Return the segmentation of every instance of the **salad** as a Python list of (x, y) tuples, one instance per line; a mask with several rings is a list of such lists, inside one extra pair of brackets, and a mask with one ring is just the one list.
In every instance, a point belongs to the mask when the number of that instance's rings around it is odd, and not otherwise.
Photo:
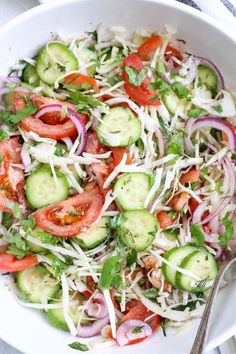
[(181, 328), (191, 323), (192, 319), (201, 316), (207, 293), (213, 282), (235, 229), (235, 161), (236, 157), (235, 108), (235, 93), (226, 86), (219, 70), (211, 60), (188, 52), (185, 48), (185, 41), (170, 27), (155, 33), (138, 29), (130, 39), (123, 27), (113, 27), (106, 31), (100, 24), (96, 32), (86, 32), (74, 38), (61, 34), (56, 35), (32, 58), (22, 58), (15, 64), (7, 77), (1, 77), (0, 146), (0, 268), (2, 278), (11, 276), (10, 286), (17, 301), (24, 306), (43, 311), (45, 319), (58, 329), (69, 331), (75, 338), (71, 348), (85, 351), (100, 345), (106, 346), (134, 344), (144, 340), (162, 327), (165, 336), (169, 327)]

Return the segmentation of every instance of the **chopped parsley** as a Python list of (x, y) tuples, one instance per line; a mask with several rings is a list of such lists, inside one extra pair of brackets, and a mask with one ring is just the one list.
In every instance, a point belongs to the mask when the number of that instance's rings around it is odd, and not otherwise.
[(192, 236), (194, 240), (198, 246), (203, 246), (205, 242), (204, 234), (203, 233), (201, 229), (201, 226), (197, 223), (191, 225), (190, 230)]
[(188, 116), (192, 118), (197, 118), (201, 116), (206, 113), (206, 110), (199, 107), (194, 107), (196, 108), (193, 108), (187, 111)]
[(180, 82), (179, 81), (175, 81), (172, 85), (172, 88), (175, 93), (179, 98), (183, 98), (188, 99), (190, 98), (190, 93), (189, 89)]
[(70, 99), (76, 104), (76, 111), (81, 112), (87, 111), (90, 108), (96, 108), (102, 105), (102, 103), (98, 100), (90, 96), (82, 94), (82, 93), (78, 91), (76, 92), (71, 92), (70, 95)]
[(216, 105), (218, 106), (214, 107), (214, 110), (219, 113), (222, 113), (223, 111), (223, 109), (221, 105)]
[(2, 112), (1, 113), (0, 117), (3, 122), (9, 124), (17, 124), (23, 119), (27, 117), (36, 113), (38, 109), (32, 102), (26, 102), (26, 107), (17, 111), (15, 114), (6, 111)]
[(168, 145), (167, 150), (167, 154), (174, 154), (179, 155), (184, 152), (184, 133), (182, 132), (176, 132), (172, 137)]
[(21, 238), (21, 237), (17, 232), (15, 229), (13, 229), (11, 234), (3, 237), (2, 239), (5, 241), (7, 241), (9, 243), (7, 253), (14, 255), (18, 258), (20, 259), (24, 258), (27, 253), (29, 252), (29, 248), (25, 240)]
[(102, 270), (101, 273), (101, 278), (99, 282), (99, 287), (101, 290), (110, 289), (111, 285), (112, 286), (120, 287), (122, 281), (120, 273), (122, 269), (123, 258), (120, 256), (113, 256), (104, 262)]
[(158, 291), (156, 288), (150, 288), (152, 289), (148, 289), (143, 292), (143, 294), (146, 298), (151, 299), (156, 299), (158, 295), (159, 292)]
[(230, 213), (231, 212), (227, 212), (225, 216), (223, 217), (222, 222), (222, 223), (224, 227), (224, 233), (219, 236), (220, 244), (220, 245), (222, 248), (226, 248), (228, 243), (232, 238), (234, 234), (234, 229), (232, 221), (229, 219)]
[(9, 137), (7, 136), (9, 136), (7, 132), (0, 128), (0, 141), (4, 140), (5, 139)]
[(20, 219), (22, 216), (22, 210), (19, 204), (15, 202), (7, 202), (5, 206), (10, 209), (11, 209), (12, 212), (14, 217), (18, 219)]
[(144, 80), (145, 80), (146, 76), (146, 69), (138, 70), (132, 67), (127, 66), (126, 65), (124, 69), (128, 75), (128, 79), (129, 83), (133, 84), (134, 86), (139, 87)]
[(68, 345), (68, 346), (73, 349), (81, 351), (88, 351), (89, 349), (87, 345), (83, 343), (78, 342), (74, 342)]

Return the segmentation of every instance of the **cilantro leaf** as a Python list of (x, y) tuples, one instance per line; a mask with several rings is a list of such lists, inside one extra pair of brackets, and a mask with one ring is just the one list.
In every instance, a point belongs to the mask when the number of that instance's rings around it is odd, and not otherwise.
[(21, 236), (15, 231), (17, 230), (13, 230), (11, 234), (3, 237), (2, 239), (5, 241), (7, 241), (9, 244), (8, 248), (7, 253), (14, 255), (18, 258), (20, 259), (24, 257), (29, 251), (29, 248), (25, 240), (21, 238)]
[(115, 229), (119, 226), (123, 224), (127, 219), (122, 213), (120, 213), (114, 217), (109, 219), (109, 225), (110, 229)]
[(35, 224), (35, 220), (33, 216), (31, 215), (29, 215), (28, 219), (25, 219), (21, 221), (21, 225), (23, 229), (25, 232), (29, 231), (29, 230), (34, 228)]
[(151, 299), (156, 299), (158, 295), (158, 290), (155, 288), (150, 288), (152, 289), (148, 289), (143, 292), (143, 294), (146, 298)]
[(129, 83), (133, 84), (134, 86), (139, 87), (144, 80), (145, 80), (146, 76), (146, 69), (138, 70), (132, 67), (127, 66), (126, 65), (124, 69), (128, 75), (128, 79)]
[(176, 81), (172, 84), (172, 88), (175, 93), (179, 98), (183, 98), (188, 99), (190, 95), (190, 92), (188, 88), (184, 86), (181, 82), (177, 81)]
[(57, 245), (63, 242), (61, 238), (54, 236), (49, 233), (45, 232), (44, 231), (39, 229), (35, 229), (34, 231), (33, 229), (33, 237), (34, 235), (40, 239), (42, 243), (46, 243), (54, 245)]
[(190, 231), (193, 238), (196, 242), (198, 246), (203, 246), (205, 242), (204, 234), (202, 233), (201, 226), (197, 223), (193, 224), (192, 224), (190, 228)]
[(127, 256), (127, 266), (131, 266), (133, 264), (137, 262), (137, 252), (136, 250), (132, 250)]
[(206, 113), (206, 110), (203, 109), (199, 107), (194, 107), (196, 108), (193, 108), (187, 111), (188, 116), (193, 118), (197, 118), (201, 116), (202, 114)]
[(230, 212), (229, 212), (223, 217), (222, 221), (223, 227), (224, 225), (224, 233), (219, 236), (220, 244), (220, 245), (222, 248), (226, 248), (227, 246), (228, 241), (231, 240), (234, 234), (234, 229), (232, 221), (230, 220), (229, 219)]
[(14, 114), (6, 111), (2, 112), (1, 113), (1, 119), (4, 123), (13, 124), (17, 124), (23, 119), (37, 112), (38, 108), (31, 102), (27, 102), (25, 108), (19, 110)]
[(76, 110), (77, 111), (82, 112), (87, 110), (90, 108), (95, 108), (101, 106), (102, 104), (100, 101), (92, 97), (81, 93), (82, 92), (76, 91), (78, 92), (71, 92), (70, 94), (70, 98), (76, 105), (77, 103)]
[(4, 140), (5, 139), (9, 137), (7, 136), (9, 136), (7, 132), (2, 129), (0, 129), (0, 141)]
[(52, 262), (51, 266), (55, 277), (60, 277), (64, 271), (66, 269), (73, 263), (72, 259), (69, 257), (66, 258), (66, 262), (64, 262), (57, 258), (55, 255), (51, 254), (47, 256)]
[(222, 113), (223, 111), (223, 109), (221, 105), (216, 105), (218, 106), (214, 107), (214, 110), (219, 113)]
[(3, 212), (2, 217), (2, 225), (7, 229), (9, 229), (11, 227), (13, 219), (13, 215), (10, 214), (6, 212)]
[(14, 217), (18, 219), (20, 219), (22, 216), (22, 210), (19, 204), (15, 202), (7, 202), (5, 206), (10, 209), (11, 209)]
[(184, 152), (184, 133), (182, 132), (177, 132), (177, 133), (173, 135), (167, 148), (167, 154), (174, 154), (179, 155)]
[(54, 153), (55, 156), (59, 157), (63, 156), (66, 151), (66, 148), (64, 144), (57, 143), (56, 146)]
[(74, 342), (68, 345), (68, 346), (73, 349), (81, 351), (88, 351), (89, 349), (87, 345), (79, 342)]
[(156, 79), (158, 80), (154, 82), (149, 85), (148, 88), (151, 90), (159, 90), (160, 93), (165, 93), (170, 91), (171, 89), (170, 85), (169, 85), (163, 80), (159, 78), (160, 79)]
[(120, 285), (119, 281), (117, 283), (117, 280), (121, 280), (120, 278), (120, 274), (122, 261), (123, 260), (121, 256), (111, 256), (103, 265), (103, 266), (101, 274), (101, 278), (99, 282), (99, 287), (101, 290), (108, 289), (113, 285), (115, 286)]

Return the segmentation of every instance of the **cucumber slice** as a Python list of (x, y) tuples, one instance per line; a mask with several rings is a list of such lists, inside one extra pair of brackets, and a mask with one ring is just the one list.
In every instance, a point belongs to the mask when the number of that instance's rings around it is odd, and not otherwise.
[(78, 55), (79, 59), (80, 59), (84, 62), (88, 64), (94, 62), (94, 65), (91, 66), (87, 68), (87, 70), (88, 74), (93, 75), (96, 73), (96, 64), (97, 56), (96, 52), (90, 49), (86, 48), (81, 48), (83, 49), (78, 50)]
[(73, 53), (62, 43), (58, 42), (50, 42), (47, 46), (43, 47), (39, 53), (37, 60), (36, 69), (37, 73), (41, 80), (50, 85), (54, 83), (57, 79), (69, 72), (78, 69), (78, 63), (77, 59)]
[(171, 90), (167, 92), (162, 94), (161, 97), (162, 100), (167, 109), (170, 113), (174, 115), (177, 111), (179, 109), (183, 111), (186, 107), (186, 102), (183, 100), (178, 98), (176, 94)]
[(198, 68), (198, 77), (200, 81), (200, 83), (206, 86), (206, 88), (214, 93), (217, 92), (218, 82), (218, 78), (214, 71), (207, 66), (205, 65), (199, 65)]
[[(176, 247), (172, 249), (165, 253), (164, 258), (168, 261), (172, 263), (176, 266), (180, 267), (181, 264), (184, 258), (195, 251), (199, 249), (197, 246), (191, 246), (187, 245), (187, 246), (180, 247)], [(169, 283), (175, 287), (178, 287), (176, 282), (176, 278), (177, 270), (163, 262), (162, 267), (162, 271), (165, 278)]]
[(118, 195), (116, 199), (116, 203), (124, 210), (143, 209), (145, 201), (150, 190), (152, 185), (149, 174), (138, 172), (134, 173), (127, 173), (121, 176), (117, 181), (114, 187), (115, 192), (120, 189), (122, 190)]
[(27, 298), (30, 302), (37, 303), (41, 303), (53, 298), (59, 289), (59, 285), (57, 280), (53, 278), (47, 270), (41, 265), (37, 265), (26, 269), (17, 273), (17, 284), (23, 296)]
[(79, 244), (82, 248), (88, 249), (92, 249), (96, 247), (102, 243), (107, 239), (109, 235), (108, 231), (107, 226), (109, 222), (109, 218), (107, 217), (102, 217), (96, 224), (90, 227), (87, 231), (83, 232), (76, 236), (73, 240)]
[(132, 249), (140, 251), (145, 250), (152, 243), (155, 238), (158, 228), (157, 221), (154, 215), (144, 209), (140, 210), (135, 210), (123, 212), (121, 215), (121, 224), (117, 227), (117, 231), (118, 235), (125, 244)]
[[(39, 86), (40, 82), (40, 80), (36, 70), (36, 67), (28, 63), (25, 67), (23, 71), (22, 77), (23, 81), (32, 85), (35, 87)], [(37, 59), (36, 57), (35, 59)]]
[(178, 240), (178, 236), (179, 234), (177, 230), (167, 230), (163, 231), (163, 232), (165, 236), (168, 240), (173, 241)]
[(66, 199), (69, 193), (69, 186), (66, 178), (64, 174), (63, 174), (57, 170), (55, 171), (57, 175), (58, 181), (58, 185), (56, 184), (49, 166), (41, 166), (29, 176), (26, 181), (26, 193), (27, 199), (31, 206), (35, 208), (40, 208), (47, 205), (62, 201), (62, 200)]
[(210, 286), (208, 282), (216, 277), (218, 272), (218, 269), (216, 261), (213, 255), (211, 254), (205, 249), (204, 251), (196, 251), (186, 256), (183, 260), (180, 266), (182, 268), (195, 274), (200, 278), (198, 282), (194, 281), (192, 278), (185, 275), (177, 271), (176, 277), (176, 281), (177, 287), (183, 290), (190, 292), (203, 292), (209, 288)]
[[(66, 322), (64, 318), (63, 310), (62, 306), (61, 308), (51, 309), (48, 310), (47, 314), (47, 318), (50, 323), (55, 327), (66, 331), (69, 331), (69, 329)], [(79, 302), (78, 300), (78, 304), (71, 305), (70, 308), (70, 316), (72, 319), (75, 326), (77, 326), (80, 314), (78, 310)], [(62, 298), (60, 298), (60, 299), (52, 301), (51, 303), (60, 303), (62, 302)]]
[(139, 139), (141, 135), (141, 124), (138, 118), (136, 118), (132, 111), (127, 108), (115, 107), (117, 108), (112, 108), (108, 114), (104, 115), (102, 122), (98, 125), (97, 132), (99, 140), (106, 146), (119, 147), (123, 147), (131, 145)]

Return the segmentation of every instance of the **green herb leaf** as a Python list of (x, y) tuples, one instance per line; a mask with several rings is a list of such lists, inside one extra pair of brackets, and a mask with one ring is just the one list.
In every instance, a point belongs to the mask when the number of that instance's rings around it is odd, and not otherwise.
[(197, 244), (199, 246), (203, 246), (205, 242), (204, 234), (202, 233), (201, 226), (197, 223), (193, 224), (192, 224), (190, 228), (190, 231), (193, 238)]
[(219, 236), (220, 244), (220, 245), (222, 248), (226, 248), (229, 240), (231, 240), (234, 234), (234, 229), (232, 221), (229, 219), (230, 213), (231, 212), (227, 212), (225, 216), (223, 217), (222, 222), (222, 223), (224, 227), (224, 232), (223, 234)]
[(195, 107), (197, 108), (193, 108), (187, 111), (187, 114), (189, 117), (196, 118), (200, 117), (202, 114), (206, 113), (206, 110), (203, 109), (199, 107)]
[(54, 236), (49, 233), (45, 232), (44, 231), (39, 229), (35, 229), (32, 234), (34, 237), (34, 235), (40, 239), (42, 243), (46, 243), (54, 245), (57, 245), (62, 243), (62, 239), (58, 237)]
[(223, 111), (223, 109), (221, 105), (216, 105), (218, 106), (214, 107), (214, 110), (219, 113), (222, 113)]
[(160, 79), (156, 79), (158, 80), (154, 82), (150, 84), (149, 84), (148, 88), (151, 90), (159, 90), (159, 93), (165, 93), (170, 91), (171, 89), (170, 84), (169, 86), (166, 82), (159, 78)]
[(157, 297), (159, 292), (158, 291), (156, 288), (150, 288), (152, 289), (145, 290), (143, 293), (144, 296), (149, 299), (156, 299)]
[[(187, 307), (189, 309), (191, 310), (189, 311), (195, 310), (197, 305), (197, 303), (202, 299), (195, 299), (197, 300), (193, 300), (187, 301), (189, 302), (185, 305), (179, 305), (175, 307), (174, 306), (174, 310), (179, 311), (185, 311)], [(198, 295), (200, 296), (200, 292)]]
[(170, 210), (168, 213), (168, 214), (172, 220), (173, 219), (176, 217), (177, 211), (173, 210)]
[(76, 110), (77, 111), (81, 112), (86, 111), (90, 108), (95, 108), (101, 106), (102, 104), (100, 101), (92, 97), (81, 93), (82, 92), (76, 91), (78, 92), (71, 92), (70, 94), (70, 98), (76, 105), (77, 103)]
[(89, 31), (85, 32), (90, 38), (91, 38), (96, 41), (97, 41), (97, 31), (95, 30), (96, 31), (88, 32)]
[(127, 266), (129, 266), (129, 267), (135, 263), (137, 262), (137, 252), (136, 250), (132, 250), (127, 256)]
[(66, 151), (66, 148), (64, 144), (57, 143), (56, 146), (54, 153), (55, 156), (59, 157), (63, 156)]
[(103, 264), (103, 266), (101, 274), (101, 278), (99, 282), (99, 288), (102, 290), (109, 289), (113, 285), (117, 285), (117, 275), (118, 277), (121, 270), (121, 265), (123, 260), (121, 256), (114, 256), (110, 258)]
[(0, 129), (0, 141), (4, 140), (5, 139), (9, 137), (7, 136), (9, 136), (7, 132), (2, 129)]
[(132, 333), (137, 334), (142, 332), (142, 328), (144, 327), (140, 326), (142, 327), (137, 327), (132, 330)]
[(126, 65), (124, 69), (128, 75), (128, 79), (129, 83), (133, 84), (134, 86), (139, 87), (144, 80), (145, 80), (146, 76), (146, 69), (138, 70), (132, 67), (127, 66)]
[(2, 155), (0, 153), (0, 162), (1, 164), (4, 160)]
[(203, 290), (204, 291), (207, 285), (207, 283), (210, 279), (211, 278), (207, 277), (201, 280), (197, 281), (195, 285), (196, 289), (201, 290)]
[(9, 244), (8, 248), (7, 253), (14, 255), (18, 258), (20, 259), (24, 257), (29, 251), (28, 245), (27, 244), (25, 240), (21, 238), (21, 237), (17, 232), (15, 229), (13, 229), (11, 234), (3, 237), (2, 239), (5, 241), (7, 241)]
[(114, 217), (109, 219), (109, 223), (110, 229), (115, 229), (119, 226), (123, 224), (127, 219), (122, 213), (120, 213)]
[(36, 113), (38, 109), (32, 102), (27, 102), (26, 104), (26, 108), (21, 109), (19, 110), (14, 114), (6, 111), (2, 112), (1, 113), (1, 119), (4, 123), (13, 124), (17, 124), (23, 119), (27, 117)]
[(169, 319), (165, 318), (161, 318), (160, 326), (161, 326), (163, 333), (163, 334), (166, 338), (167, 335), (166, 330), (168, 326)]
[(29, 215), (28, 219), (25, 219), (21, 221), (21, 225), (24, 231), (27, 232), (28, 232), (28, 231), (33, 229), (35, 225), (35, 220), (33, 216), (31, 215)]
[(172, 88), (175, 93), (179, 98), (183, 98), (188, 99), (190, 98), (190, 92), (188, 88), (184, 86), (181, 82), (177, 81), (172, 84)]
[(64, 262), (59, 259), (55, 256), (55, 255), (51, 254), (47, 256), (52, 262), (51, 266), (55, 277), (60, 277), (64, 271), (66, 269), (73, 263), (72, 259), (69, 257), (66, 258), (66, 262)]
[(169, 144), (168, 145), (167, 150), (167, 154), (174, 154), (179, 155), (184, 152), (184, 133), (182, 132), (176, 132), (172, 137)]
[(13, 219), (13, 215), (10, 214), (6, 212), (3, 212), (2, 219), (2, 225), (7, 229), (9, 229), (11, 227)]
[(68, 345), (68, 346), (73, 349), (81, 351), (88, 351), (89, 349), (87, 345), (79, 342), (74, 342)]
[(22, 210), (19, 204), (15, 202), (7, 202), (5, 206), (10, 209), (11, 209), (14, 217), (18, 219), (20, 219), (22, 216)]

